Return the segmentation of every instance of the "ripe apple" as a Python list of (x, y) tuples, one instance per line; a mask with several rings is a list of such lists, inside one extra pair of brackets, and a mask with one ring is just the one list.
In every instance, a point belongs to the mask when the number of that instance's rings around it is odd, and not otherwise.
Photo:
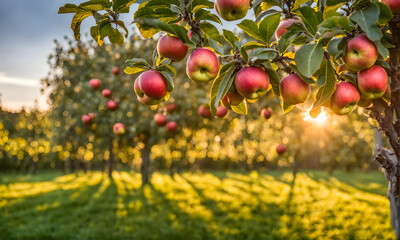
[(173, 131), (177, 130), (178, 125), (177, 124), (175, 121), (171, 121), (166, 124), (167, 131), (173, 132)]
[(149, 97), (149, 98), (156, 99), (164, 98), (167, 93), (167, 84), (161, 73), (157, 71), (153, 70), (149, 70), (139, 75), (135, 82), (135, 92), (136, 92), (138, 96), (142, 97), (145, 95)]
[(244, 97), (248, 99), (257, 99), (264, 95), (268, 91), (269, 81), (269, 77), (262, 68), (258, 67), (245, 67), (240, 69), (238, 73), (236, 74), (235, 79), (235, 86), (238, 92)]
[(163, 98), (159, 99), (154, 99), (150, 98), (147, 96), (139, 97), (138, 95), (137, 97), (139, 101), (140, 102), (146, 105), (151, 106), (156, 105), (163, 101)]
[(372, 104), (372, 100), (368, 98), (361, 96), (360, 95), (360, 99), (358, 103), (356, 104), (361, 107), (366, 108), (370, 107)]
[(219, 67), (219, 62), (217, 57), (215, 53), (211, 50), (207, 48), (198, 48), (192, 52), (187, 61), (186, 71), (189, 78), (194, 81), (199, 82), (207, 82), (212, 80), (218, 75)]
[(177, 108), (176, 104), (174, 103), (170, 103), (165, 106), (167, 112), (170, 113), (174, 112)]
[(293, 105), (302, 103), (306, 101), (309, 95), (310, 89), (310, 85), (301, 79), (296, 73), (285, 76), (281, 81), (280, 86), (280, 92), (283, 99), (286, 103)]
[(115, 75), (119, 75), (120, 71), (119, 67), (115, 66), (112, 68), (112, 73)]
[(91, 79), (89, 82), (90, 87), (93, 89), (98, 89), (101, 85), (101, 81), (98, 79)]
[(87, 124), (91, 123), (92, 119), (92, 117), (88, 115), (84, 115), (81, 117), (81, 121), (85, 124)]
[(221, 99), (221, 103), (226, 109), (231, 110), (232, 110), (232, 108), (230, 104), (229, 103), (228, 94), (227, 94)]
[(280, 155), (284, 154), (286, 151), (286, 146), (282, 144), (279, 144), (276, 148), (276, 152)]
[(339, 82), (341, 83), (337, 84), (335, 92), (332, 95), (330, 101), (330, 107), (332, 111), (336, 114), (340, 115), (344, 115), (350, 113), (358, 102), (360, 98), (360, 94), (358, 90), (353, 84), (346, 82)]
[(217, 108), (216, 117), (221, 118), (225, 117), (228, 113), (228, 111), (224, 106), (220, 106)]
[(113, 131), (115, 135), (119, 136), (125, 134), (126, 132), (126, 126), (122, 123), (115, 123), (113, 127)]
[(112, 93), (111, 90), (107, 89), (105, 89), (102, 91), (102, 95), (107, 98), (109, 98), (110, 97)]
[(188, 47), (185, 45), (183, 43), (180, 39), (174, 36), (170, 36), (166, 35), (162, 37), (158, 40), (157, 46), (157, 50), (159, 55), (165, 58), (168, 58), (175, 62), (179, 62), (185, 58), (188, 51)]
[(118, 106), (118, 105), (115, 101), (111, 100), (110, 99), (107, 103), (107, 108), (112, 111), (116, 109)]
[(216, 8), (217, 12), (224, 20), (229, 21), (233, 21), (244, 18), (245, 17), (250, 6), (250, 0), (233, 0), (235, 1), (229, 0), (217, 0), (215, 1), (215, 5), (214, 7)]
[(281, 22), (277, 28), (276, 33), (275, 31), (275, 36), (277, 40), (279, 40), (281, 36), (285, 34), (287, 31), (286, 27), (287, 28), (290, 27), (293, 23), (297, 21), (296, 19), (290, 18), (289, 19), (285, 19), (281, 21)]
[(188, 38), (191, 39), (192, 37), (192, 30), (189, 30), (188, 33)]
[(93, 112), (89, 112), (91, 113), (86, 114), (92, 118), (92, 122), (94, 120), (96, 116), (95, 115)]
[(263, 110), (262, 108), (261, 115), (261, 116), (265, 118), (265, 119), (269, 119), (271, 117), (272, 113), (272, 112), (270, 108), (264, 108)]
[(388, 77), (386, 71), (381, 67), (377, 65), (371, 66), (373, 67), (358, 72), (357, 76), (358, 78), (357, 84), (360, 91), (363, 96), (370, 99), (376, 99), (380, 98), (384, 95), (388, 85)]
[(204, 105), (200, 105), (198, 109), (198, 113), (201, 117), (206, 118), (211, 118), (212, 114), (210, 110), (210, 108), (208, 104), (202, 104)]
[(378, 56), (378, 51), (376, 45), (370, 40), (369, 40), (365, 34), (360, 34), (348, 41), (344, 58), (343, 59), (344, 62), (349, 69), (354, 71), (358, 71), (366, 69), (372, 67), (376, 61)]
[(398, 0), (381, 0), (381, 2), (385, 4), (390, 8), (393, 13), (397, 13), (400, 12), (400, 1)]
[(166, 124), (167, 119), (166, 118), (163, 114), (159, 113), (158, 113), (154, 115), (154, 119), (155, 123), (159, 126), (165, 126)]

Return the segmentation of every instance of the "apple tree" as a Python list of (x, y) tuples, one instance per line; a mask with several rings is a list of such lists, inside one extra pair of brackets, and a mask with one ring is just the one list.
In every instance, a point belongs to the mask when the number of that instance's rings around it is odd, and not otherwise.
[[(166, 33), (168, 37), (162, 38), (158, 44), (157, 64), (153, 67), (141, 59), (127, 59), (125, 72), (131, 74), (142, 72), (154, 80), (138, 79), (136, 93), (154, 104), (159, 103), (173, 91), (174, 70), (170, 63), (181, 60), (187, 49), (191, 48), (186, 64), (187, 75), (192, 80), (198, 82), (212, 82), (209, 100), (212, 114), (216, 115), (220, 103), (240, 114), (246, 114), (251, 103), (263, 96), (271, 88), (275, 95), (280, 98), (283, 111), (288, 114), (295, 106), (304, 105), (310, 116), (317, 117), (324, 108), (338, 115), (345, 115), (351, 112), (356, 104), (364, 106), (366, 115), (373, 119), (376, 126), (388, 139), (392, 149), (381, 148), (375, 160), (382, 166), (389, 181), (389, 198), (392, 206), (393, 226), (400, 237), (399, 207), (400, 181), (399, 169), (400, 163), (399, 119), (400, 115), (400, 14), (400, 5), (398, 0), (354, 0), (350, 1), (338, 0), (241, 0), (237, 1), (221, 0), (150, 0), (142, 2), (133, 14), (134, 21), (143, 38), (150, 38), (160, 32)], [(111, 43), (121, 45), (124, 41), (123, 34), (127, 27), (117, 18), (121, 14), (129, 13), (129, 6), (135, 2), (126, 0), (95, 0), (85, 2), (79, 5), (67, 4), (59, 9), (59, 13), (75, 13), (71, 26), (76, 38), (79, 39), (80, 25), (85, 18), (93, 16), (97, 24), (90, 29), (93, 38), (101, 45), (107, 36)], [(245, 42), (236, 35), (223, 27), (224, 21), (240, 20), (237, 26), (253, 39)], [(251, 8), (254, 17), (243, 19)], [(230, 44), (223, 49), (223, 40)], [(163, 38), (169, 44), (162, 43)], [(209, 10), (213, 8), (217, 14)], [(165, 83), (159, 80), (161, 76)]]

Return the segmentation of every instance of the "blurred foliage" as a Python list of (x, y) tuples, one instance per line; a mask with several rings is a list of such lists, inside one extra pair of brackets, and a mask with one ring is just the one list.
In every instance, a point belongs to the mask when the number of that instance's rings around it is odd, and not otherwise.
[(294, 184), (291, 172), (278, 171), (259, 173), (224, 172), (204, 173), (185, 173), (177, 175), (173, 178), (165, 174), (158, 173), (153, 175), (152, 185), (141, 187), (139, 173), (121, 171), (114, 174), (114, 181), (110, 180), (100, 173), (59, 175), (54, 173), (27, 176), (5, 174), (0, 177), (0, 239), (7, 239), (172, 239), (342, 239), (396, 239), (389, 222), (389, 203), (386, 198), (385, 193), (387, 182), (383, 175), (376, 171), (365, 173), (356, 172), (352, 174), (336, 172), (331, 176), (319, 171), (305, 171), (298, 174)]

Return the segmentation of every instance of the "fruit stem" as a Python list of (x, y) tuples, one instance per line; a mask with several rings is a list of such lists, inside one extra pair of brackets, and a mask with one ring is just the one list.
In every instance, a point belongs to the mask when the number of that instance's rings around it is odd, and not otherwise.
[(200, 30), (199, 22), (194, 21), (193, 18), (193, 14), (188, 12), (187, 8), (188, 7), (184, 6), (183, 11), (183, 15), (180, 15), (180, 18), (190, 25), (192, 31), (197, 34), (200, 40), (198, 44), (197, 43), (197, 47), (203, 47), (204, 43), (204, 39), (201, 33), (201, 28)]

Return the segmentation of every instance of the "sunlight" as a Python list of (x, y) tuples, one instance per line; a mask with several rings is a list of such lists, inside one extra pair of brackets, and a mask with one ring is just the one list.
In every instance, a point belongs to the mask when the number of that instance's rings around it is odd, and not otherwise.
[(305, 113), (305, 116), (302, 118), (306, 121), (309, 121), (317, 123), (321, 125), (322, 125), (326, 122), (327, 118), (327, 115), (325, 111), (323, 109), (320, 114), (315, 118), (312, 118), (309, 113), (310, 112)]

